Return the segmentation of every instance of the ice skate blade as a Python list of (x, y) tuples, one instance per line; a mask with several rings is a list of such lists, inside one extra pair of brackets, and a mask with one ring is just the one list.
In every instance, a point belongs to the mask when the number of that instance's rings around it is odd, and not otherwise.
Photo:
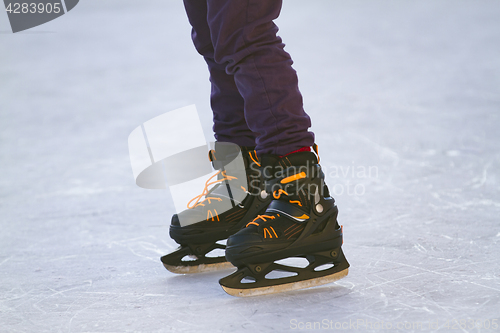
[(208, 272), (216, 271), (233, 268), (235, 267), (229, 262), (221, 262), (223, 263), (207, 264), (203, 264), (192, 266), (176, 266), (170, 265), (163, 263), (164, 267), (169, 271), (173, 273), (180, 274), (192, 274)]
[(226, 293), (232, 296), (241, 297), (245, 297), (265, 295), (285, 292), (288, 291), (298, 290), (313, 287), (330, 283), (338, 280), (348, 275), (348, 267), (346, 269), (331, 275), (306, 280), (302, 281), (272, 286), (262, 287), (250, 289), (236, 289), (223, 286), (222, 287)]

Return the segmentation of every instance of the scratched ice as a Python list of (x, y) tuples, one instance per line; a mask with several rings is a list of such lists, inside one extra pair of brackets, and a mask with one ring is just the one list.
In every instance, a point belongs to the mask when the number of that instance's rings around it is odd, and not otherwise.
[(177, 247), (168, 237), (168, 224), (174, 206), (166, 191), (141, 189), (134, 184), (127, 148), (127, 137), (132, 130), (148, 119), (190, 104), (197, 104), (208, 142), (211, 138), (211, 116), (208, 104), (210, 88), (205, 64), (190, 42), (190, 29), (180, 1), (83, 1), (70, 14), (29, 31), (12, 35), (5, 14), (0, 13), (0, 332), (175, 332), (296, 331), (310, 327), (375, 332), (391, 326), (405, 332), (496, 332), (500, 313), (500, 130), (500, 6), (498, 1), (427, 0), (419, 1), (285, 1), (279, 24), (281, 34), (295, 61), (307, 110), (311, 116), (328, 182), (337, 200), (345, 235), (344, 248), (351, 267), (349, 276), (329, 286), (266, 297), (241, 299), (226, 295), (216, 281), (231, 271), (194, 276), (176, 276), (164, 270), (158, 258)]

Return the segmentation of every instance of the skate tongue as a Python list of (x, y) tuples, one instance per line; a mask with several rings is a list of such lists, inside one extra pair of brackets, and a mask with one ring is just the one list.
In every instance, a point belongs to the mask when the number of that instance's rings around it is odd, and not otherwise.
[(316, 155), (311, 152), (298, 152), (282, 157), (281, 159), (278, 155), (265, 154), (261, 156), (264, 177), (269, 180), (275, 178), (278, 173), (282, 171), (291, 167), (311, 167), (319, 163)]
[(311, 166), (319, 163), (316, 155), (314, 153), (310, 152), (298, 152), (285, 156), (279, 160), (283, 167), (290, 166), (290, 164), (293, 166)]
[(240, 152), (244, 154), (254, 150), (255, 147), (241, 147), (235, 144), (226, 142), (215, 142), (212, 150), (209, 151), (209, 159), (212, 163), (215, 170), (219, 170), (221, 169), (233, 161), (239, 156)]
[(304, 166), (318, 164), (318, 160), (316, 155), (311, 152), (297, 152), (292, 154), (281, 157), (275, 155), (267, 154), (263, 154), (260, 158), (262, 162), (262, 167), (268, 167), (268, 169), (277, 167), (286, 168), (292, 166)]
[(297, 222), (303, 222), (304, 218), (309, 218), (308, 213), (309, 215), (309, 210), (302, 206), (288, 202), (280, 200), (273, 200), (266, 210), (266, 212), (278, 214), (280, 213), (285, 215), (293, 219)]

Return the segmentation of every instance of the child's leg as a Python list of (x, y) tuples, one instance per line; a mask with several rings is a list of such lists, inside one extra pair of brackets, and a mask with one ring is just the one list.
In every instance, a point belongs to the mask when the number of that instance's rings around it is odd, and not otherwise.
[(219, 64), (214, 61), (214, 49), (207, 20), (207, 5), (206, 1), (198, 0), (184, 0), (185, 8), (192, 28), (192, 38), (197, 51), (204, 56), (209, 68), (211, 85), (211, 105), (214, 116), (214, 124), (213, 128), (217, 141), (229, 142), (234, 143), (240, 146), (255, 146), (255, 139), (256, 135), (249, 129), (244, 116), (244, 101), (237, 88), (234, 80), (234, 76), (226, 73), (226, 68), (225, 64)]
[(215, 50), (213, 57), (216, 63), (224, 66), (227, 73), (234, 75), (235, 84), (244, 101), (246, 122), (251, 130), (257, 134), (257, 150), (259, 154), (269, 153), (283, 155), (314, 143), (314, 134), (307, 131), (311, 124), (310, 119), (303, 109), (302, 97), (299, 91), (297, 75), (293, 68), (290, 55), (285, 51), (281, 38), (276, 35), (278, 28), (272, 21), (279, 16), (282, 0), (207, 0), (208, 25), (213, 46)]

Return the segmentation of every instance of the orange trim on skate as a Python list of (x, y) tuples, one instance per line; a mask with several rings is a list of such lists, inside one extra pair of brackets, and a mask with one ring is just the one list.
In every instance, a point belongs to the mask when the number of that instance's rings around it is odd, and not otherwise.
[(291, 200), (288, 202), (293, 203), (295, 203), (302, 207), (302, 203), (300, 201), (296, 200)]
[(231, 217), (231, 218), (236, 217), (241, 217), (238, 215), (244, 215), (246, 212), (246, 210), (242, 209), (237, 211), (236, 211), (232, 213), (227, 216), (228, 218)]
[(253, 153), (254, 152), (256, 159), (254, 159), (253, 155), (252, 157), (252, 152), (249, 152), (250, 157), (253, 161), (255, 163), (260, 167), (261, 165), (258, 161), (258, 157), (256, 152), (254, 149)]
[(304, 228), (303, 227), (301, 228), (295, 229), (295, 231), (289, 235), (287, 239), (289, 239), (296, 234), (302, 231), (303, 231)]
[(269, 238), (273, 238), (271, 233), (270, 232), (267, 228), (262, 229), (264, 230), (264, 238), (268, 238), (266, 236), (266, 231), (269, 235)]
[(299, 227), (297, 226), (301, 226), (299, 224), (296, 224), (292, 225), (285, 230), (284, 233), (288, 233), (286, 232), (290, 229), (293, 229), (289, 231), (292, 232), (294, 228)]
[(211, 163), (212, 162), (215, 160), (216, 160), (215, 154), (215, 150), (211, 150), (213, 149), (209, 150), (208, 156)]
[(272, 226), (268, 227), (272, 230), (276, 238), (278, 238), (278, 237), (273, 227)]
[(312, 147), (317, 156), (318, 160), (318, 164), (320, 160), (319, 153), (319, 149), (318, 145), (314, 143)]
[(298, 174), (296, 174), (285, 178), (280, 181), (280, 183), (284, 184), (300, 179), (306, 178), (306, 176), (305, 172), (301, 172)]

